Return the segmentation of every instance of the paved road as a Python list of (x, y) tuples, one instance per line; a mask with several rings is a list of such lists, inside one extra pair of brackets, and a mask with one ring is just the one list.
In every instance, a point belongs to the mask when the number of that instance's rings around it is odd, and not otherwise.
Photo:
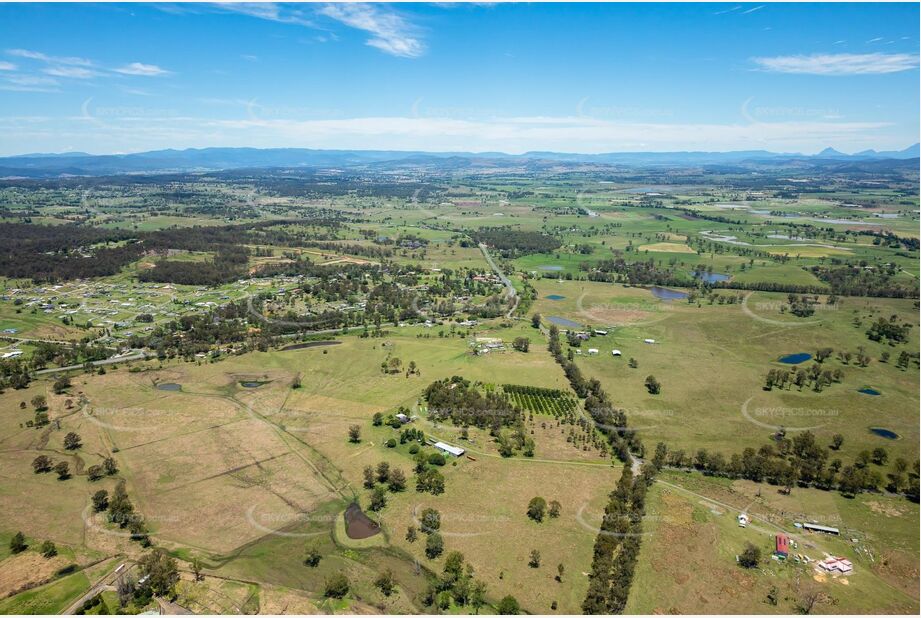
[(0, 334), (0, 340), (9, 339), (17, 342), (36, 343), (46, 343), (68, 345), (72, 345), (79, 342), (79, 339), (69, 340), (60, 340), (52, 339), (34, 338), (24, 337), (7, 334)]
[[(107, 359), (96, 361), (91, 361), (89, 365), (96, 366), (106, 365), (137, 360), (142, 360), (148, 357), (145, 352), (141, 351), (126, 355), (111, 357)], [(78, 364), (69, 366), (39, 370), (35, 372), (36, 376), (76, 370), (82, 370), (86, 364)]]
[(486, 245), (479, 242), (479, 247), (487, 262), (505, 286), (507, 291), (507, 296), (513, 299), (513, 305), (506, 315), (509, 319), (518, 306), (519, 298), (515, 289), (511, 281), (502, 271), (494, 261), (489, 253)]
[(105, 590), (111, 589), (115, 581), (122, 575), (126, 574), (133, 568), (134, 564), (130, 562), (125, 562), (126, 568), (117, 574), (114, 570), (101, 578), (85, 593), (64, 610), (60, 613), (66, 615), (74, 615), (77, 610), (81, 607), (83, 603), (91, 599)]

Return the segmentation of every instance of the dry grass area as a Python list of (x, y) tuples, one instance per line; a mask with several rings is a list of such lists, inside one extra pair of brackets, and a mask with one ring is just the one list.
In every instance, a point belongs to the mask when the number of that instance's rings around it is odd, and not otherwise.
[(175, 602), (197, 614), (241, 614), (252, 613), (259, 605), (259, 591), (257, 586), (223, 579), (205, 576), (199, 581), (195, 581), (191, 574), (183, 573), (176, 589), (178, 596)]
[(652, 243), (639, 246), (637, 250), (640, 251), (662, 252), (673, 253), (696, 254), (696, 252), (693, 248), (683, 244), (667, 242), (660, 242), (656, 243)]
[(38, 585), (48, 581), (57, 571), (71, 562), (61, 555), (50, 558), (46, 558), (36, 551), (30, 550), (11, 556), (0, 562), (0, 598), (4, 598), (18, 591)]
[[(424, 556), (425, 535), (414, 543), (404, 540), (408, 525), (418, 525), (417, 514), (427, 507), (437, 508), (441, 513), (445, 552), (459, 550), (474, 567), (477, 577), (488, 583), (490, 597), (498, 599), (507, 594), (514, 595), (529, 613), (551, 613), (550, 604), (556, 599), (559, 613), (578, 613), (587, 588), (593, 547), (607, 494), (615, 485), (620, 471), (609, 466), (545, 463), (518, 458), (508, 459), (481, 458), (476, 461), (465, 460), (445, 467), (446, 489), (444, 495), (434, 496), (409, 491), (394, 497), (383, 513), (383, 522), (395, 546), (408, 552), (431, 569), (440, 571), (443, 557), (433, 561)], [(526, 516), (527, 503), (536, 495), (562, 503), (562, 516), (536, 524)], [(540, 568), (529, 568), (528, 563), (531, 549), (539, 550), (542, 558)], [(561, 584), (554, 579), (560, 562), (566, 570)]]
[[(841, 496), (816, 490), (794, 490), (791, 496), (783, 496), (762, 486), (758, 496), (753, 484), (725, 484), (688, 475), (678, 482), (699, 496), (657, 483), (650, 494), (644, 540), (627, 609), (628, 613), (668, 613), (735, 614), (796, 613), (797, 604), (812, 593), (820, 599), (812, 613), (918, 613), (917, 595), (910, 592), (906, 583), (917, 589), (917, 564), (905, 559), (909, 554), (888, 552), (880, 555), (871, 549), (872, 558), (863, 550), (870, 546), (864, 532), (848, 526), (855, 521), (850, 504), (836, 504)], [(774, 535), (783, 530), (798, 544), (794, 551), (819, 560), (827, 554), (849, 557), (856, 569), (849, 577), (835, 577), (817, 573), (812, 565), (770, 560)], [(819, 513), (831, 507), (839, 507), (843, 537), (805, 534), (793, 527), (792, 522), (801, 520), (804, 513)], [(763, 559), (756, 569), (742, 569), (734, 559), (750, 541), (761, 549)], [(735, 516), (742, 508), (756, 518), (745, 530), (737, 526)], [(778, 590), (778, 605), (768, 603), (768, 594), (773, 586)], [(852, 535), (863, 537), (857, 544), (849, 542)]]
[(260, 595), (260, 614), (269, 615), (314, 615), (323, 613), (312, 599), (302, 592), (280, 587), (270, 586), (263, 586)]

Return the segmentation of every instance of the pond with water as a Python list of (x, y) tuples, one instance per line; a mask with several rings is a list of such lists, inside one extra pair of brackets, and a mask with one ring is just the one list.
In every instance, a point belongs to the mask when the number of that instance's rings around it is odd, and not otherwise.
[(778, 359), (780, 363), (789, 364), (798, 364), (810, 360), (812, 357), (812, 355), (808, 353), (796, 353), (783, 356)]
[(896, 439), (900, 436), (897, 433), (885, 428), (877, 427), (870, 427), (869, 429), (871, 433), (884, 438), (892, 440)]
[(538, 269), (545, 271), (562, 271), (564, 267), (557, 265), (541, 265)]
[(268, 383), (268, 381), (259, 381), (249, 380), (247, 381), (240, 381), (239, 384), (244, 388), (257, 388), (262, 386)]
[(687, 299), (689, 295), (687, 292), (665, 288), (657, 286), (651, 286), (649, 289), (652, 294), (659, 299), (668, 301), (673, 300)]
[(159, 383), (155, 385), (156, 390), (167, 391), (181, 391), (181, 384), (175, 383)]
[(357, 503), (354, 502), (349, 505), (344, 514), (347, 536), (352, 539), (365, 539), (380, 533), (380, 526), (366, 515)]
[(878, 396), (882, 394), (881, 392), (871, 387), (864, 387), (860, 389), (859, 388), (858, 392), (864, 394), (874, 396)]
[(702, 280), (708, 283), (714, 283), (718, 282), (727, 281), (731, 278), (730, 275), (718, 273), (694, 272), (694, 277)]
[(547, 299), (556, 301), (565, 299), (565, 296), (555, 294), (551, 294), (551, 295), (546, 296)]
[(551, 316), (547, 318), (551, 323), (568, 328), (575, 329), (581, 329), (582, 325), (571, 320), (557, 316)]

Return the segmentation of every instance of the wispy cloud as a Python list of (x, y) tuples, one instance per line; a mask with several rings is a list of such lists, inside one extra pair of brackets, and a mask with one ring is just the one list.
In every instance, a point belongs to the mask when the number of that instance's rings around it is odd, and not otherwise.
[(8, 61), (0, 61), (0, 89), (8, 91), (29, 92), (61, 92), (60, 86), (68, 80), (89, 80), (97, 78), (112, 78), (120, 75), (150, 77), (166, 75), (171, 72), (156, 65), (133, 62), (117, 68), (106, 68), (89, 59), (75, 56), (57, 56), (38, 51), (18, 48), (4, 50), (8, 56), (24, 59), (23, 67)]
[(721, 15), (733, 12), (738, 10), (742, 8), (741, 4), (727, 9), (719, 11), (712, 13), (715, 15)]
[(58, 92), (59, 81), (51, 77), (30, 75), (14, 74), (5, 77), (0, 84), (0, 89), (8, 91), (25, 92)]
[(866, 41), (866, 43), (873, 43), (878, 42), (883, 40), (883, 37), (876, 37)]
[(320, 8), (321, 14), (353, 28), (367, 32), (373, 35), (365, 42), (369, 45), (394, 56), (412, 58), (418, 57), (425, 53), (425, 45), (420, 39), (416, 27), (408, 22), (400, 15), (381, 6), (361, 3), (353, 4), (327, 4)]
[(285, 5), (266, 2), (268, 3), (232, 3), (215, 5), (220, 9), (231, 12), (238, 13), (261, 19), (283, 23), (287, 23), (311, 27), (315, 25), (300, 9)]
[(138, 62), (134, 62), (127, 65), (114, 69), (115, 72), (126, 75), (143, 76), (159, 76), (169, 74), (170, 72), (156, 65), (146, 64)]
[(48, 75), (59, 77), (78, 79), (89, 79), (100, 75), (100, 73), (94, 70), (79, 66), (57, 66), (44, 69), (42, 72)]
[(52, 56), (37, 51), (22, 49), (8, 49), (6, 53), (9, 55), (36, 60), (51, 64), (58, 64), (80, 66), (92, 66), (93, 62), (87, 59), (78, 57), (72, 57)]
[(739, 14), (748, 14), (753, 13), (762, 9), (767, 5), (760, 5), (746, 10)]
[(918, 68), (918, 57), (910, 54), (894, 54), (872, 53), (870, 54), (822, 54), (767, 57), (757, 57), (752, 59), (761, 69), (772, 72), (834, 76), (849, 75), (883, 74), (894, 73)]

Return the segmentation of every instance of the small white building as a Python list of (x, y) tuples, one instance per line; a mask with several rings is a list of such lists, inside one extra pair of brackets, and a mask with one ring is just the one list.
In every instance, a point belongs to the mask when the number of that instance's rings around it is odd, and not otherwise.
[(623, 355), (622, 354), (621, 350), (615, 349), (613, 350), (612, 351), (612, 356), (616, 356), (615, 357)]
[(853, 572), (853, 565), (850, 561), (842, 557), (838, 557), (828, 556), (827, 558), (817, 563), (817, 567), (826, 572), (833, 573), (849, 574)]
[(598, 354), (599, 350), (595, 348), (589, 348), (587, 352), (588, 352), (589, 355), (596, 355)]
[(21, 356), (24, 352), (20, 350), (15, 350), (9, 352), (3, 353), (0, 357), (0, 358), (5, 359), (13, 358)]
[(401, 413), (395, 414), (395, 418), (404, 424), (411, 422), (411, 418), (405, 414)]
[(607, 330), (595, 329), (593, 334), (600, 336), (605, 336), (609, 333), (608, 332)]
[(465, 454), (465, 449), (458, 447), (453, 446), (439, 441), (434, 443), (433, 446), (437, 449), (449, 454), (453, 455), (457, 458)]
[(655, 344), (655, 340), (654, 339), (646, 338), (645, 340), (644, 338), (644, 343), (649, 344)]

